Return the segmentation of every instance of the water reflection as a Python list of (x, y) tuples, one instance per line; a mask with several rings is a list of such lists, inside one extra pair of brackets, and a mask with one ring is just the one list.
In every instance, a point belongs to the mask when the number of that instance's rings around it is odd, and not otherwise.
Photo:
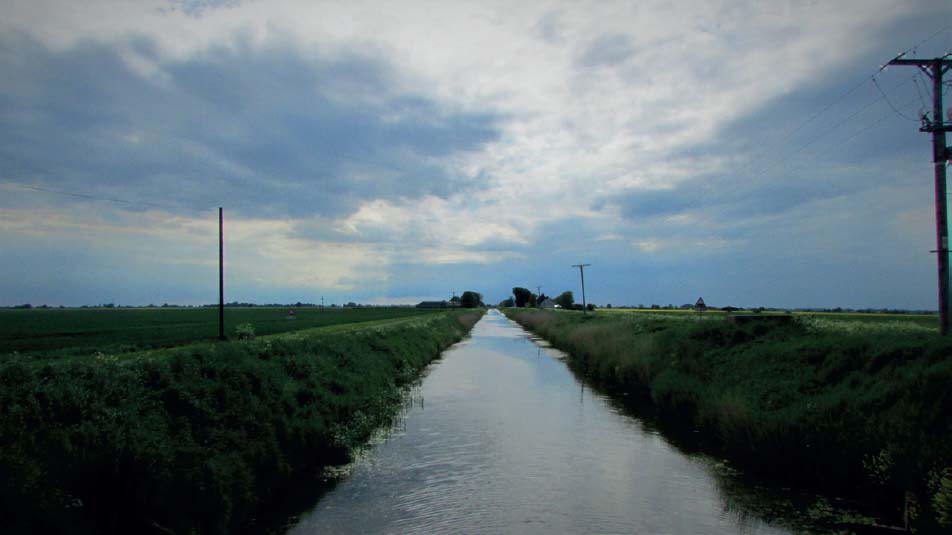
[(644, 421), (628, 416), (625, 409), (577, 380), (561, 360), (562, 354), (531, 339), (523, 330), (493, 310), (474, 329), (471, 337), (446, 353), (414, 394), (420, 400), (408, 408), (389, 436), (352, 467), (350, 474), (291, 529), (292, 534), (334, 533), (752, 533), (762, 534), (791, 533), (772, 517), (769, 523), (749, 505), (751, 493), (723, 464), (702, 456), (684, 454)]

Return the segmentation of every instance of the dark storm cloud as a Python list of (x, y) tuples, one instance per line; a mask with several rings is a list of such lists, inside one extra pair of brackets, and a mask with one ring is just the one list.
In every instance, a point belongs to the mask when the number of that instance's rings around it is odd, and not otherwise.
[[(290, 46), (255, 47), (239, 37), (231, 47), (215, 47), (181, 61), (162, 58), (148, 39), (129, 39), (116, 45), (87, 41), (63, 51), (53, 51), (21, 34), (0, 39), (0, 65), (5, 75), (0, 87), (0, 156), (6, 165), (4, 178), (46, 187), (193, 207), (227, 205), (246, 214), (341, 215), (366, 198), (444, 196), (476, 186), (474, 181), (449, 169), (447, 159), (460, 153), (477, 150), (497, 137), (496, 116), (446, 111), (429, 98), (396, 90), (395, 75), (383, 62), (354, 54), (321, 60), (308, 59)], [(129, 56), (145, 67), (133, 68)]]
[[(674, 168), (706, 168), (701, 162), (712, 162), (711, 168), (723, 168), (716, 173), (700, 173), (687, 177), (670, 188), (657, 190), (633, 189), (619, 195), (599, 199), (593, 206), (616, 205), (626, 219), (662, 217), (700, 212), (712, 217), (733, 219), (781, 214), (815, 202), (896, 185), (918, 186), (916, 173), (906, 171), (915, 164), (928, 159), (928, 139), (918, 132), (917, 124), (907, 121), (894, 111), (870, 82), (855, 89), (834, 109), (818, 114), (825, 104), (843, 95), (842, 85), (820, 85), (774, 98), (759, 109), (724, 124), (709, 143), (676, 148), (667, 159)], [(914, 114), (919, 103), (914, 84), (907, 78), (896, 77), (887, 81), (891, 99), (907, 113)], [(733, 157), (728, 164), (717, 160), (725, 155)]]
[(653, 218), (666, 218), (682, 214), (703, 213), (714, 218), (737, 219), (782, 214), (812, 202), (841, 196), (855, 190), (849, 177), (836, 177), (842, 181), (831, 181), (828, 175), (802, 175), (795, 178), (770, 176), (755, 180), (746, 177), (741, 180), (730, 180), (726, 177), (705, 177), (680, 183), (676, 187), (660, 190), (634, 190), (611, 199), (601, 199), (601, 204), (612, 204), (620, 207), (622, 216), (630, 220)]

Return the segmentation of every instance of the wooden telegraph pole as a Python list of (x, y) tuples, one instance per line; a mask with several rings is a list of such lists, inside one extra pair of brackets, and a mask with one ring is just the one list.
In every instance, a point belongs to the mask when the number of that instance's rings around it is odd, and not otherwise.
[(587, 314), (587, 307), (585, 295), (584, 276), (584, 267), (592, 265), (590, 264), (580, 264), (578, 265), (572, 265), (572, 267), (578, 267), (580, 271), (581, 282), (583, 302), (583, 314)]
[(931, 119), (928, 115), (922, 117), (923, 124), (919, 131), (932, 133), (935, 190), (936, 248), (939, 284), (938, 297), (938, 305), (940, 328), (940, 334), (947, 335), (950, 329), (949, 304), (950, 297), (949, 278), (949, 255), (946, 184), (946, 163), (952, 154), (952, 149), (946, 145), (946, 132), (952, 130), (952, 123), (946, 123), (943, 118), (942, 94), (943, 90), (943, 75), (952, 65), (952, 60), (946, 56), (930, 59), (901, 59), (901, 55), (887, 64), (890, 65), (917, 66), (933, 80), (933, 107)]
[(219, 340), (225, 340), (224, 319), (224, 304), (223, 281), (223, 214), (222, 207), (219, 207)]

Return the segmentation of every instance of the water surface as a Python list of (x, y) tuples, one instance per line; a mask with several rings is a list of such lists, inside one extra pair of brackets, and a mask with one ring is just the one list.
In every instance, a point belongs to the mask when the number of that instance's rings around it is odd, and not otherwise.
[(725, 494), (721, 464), (707, 457), (685, 455), (658, 434), (577, 381), (561, 359), (560, 353), (535, 343), (522, 328), (492, 309), (474, 328), (470, 337), (446, 352), (412, 395), (413, 403), (388, 436), (351, 467), (351, 472), (292, 527), (292, 534), (343, 533), (639, 533), (771, 534), (790, 533), (734, 506)]

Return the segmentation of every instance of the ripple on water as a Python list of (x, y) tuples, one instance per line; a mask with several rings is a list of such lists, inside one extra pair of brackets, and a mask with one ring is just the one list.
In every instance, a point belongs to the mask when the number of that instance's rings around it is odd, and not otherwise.
[(726, 513), (714, 473), (704, 461), (686, 456), (611, 405), (603, 397), (578, 384), (556, 352), (528, 342), (525, 331), (493, 311), (476, 325), (469, 340), (450, 349), (428, 374), (418, 392), (421, 402), (412, 406), (399, 424), (400, 430), (378, 445), (292, 529), (293, 534), (340, 533), (757, 533), (786, 533), (762, 522)]

